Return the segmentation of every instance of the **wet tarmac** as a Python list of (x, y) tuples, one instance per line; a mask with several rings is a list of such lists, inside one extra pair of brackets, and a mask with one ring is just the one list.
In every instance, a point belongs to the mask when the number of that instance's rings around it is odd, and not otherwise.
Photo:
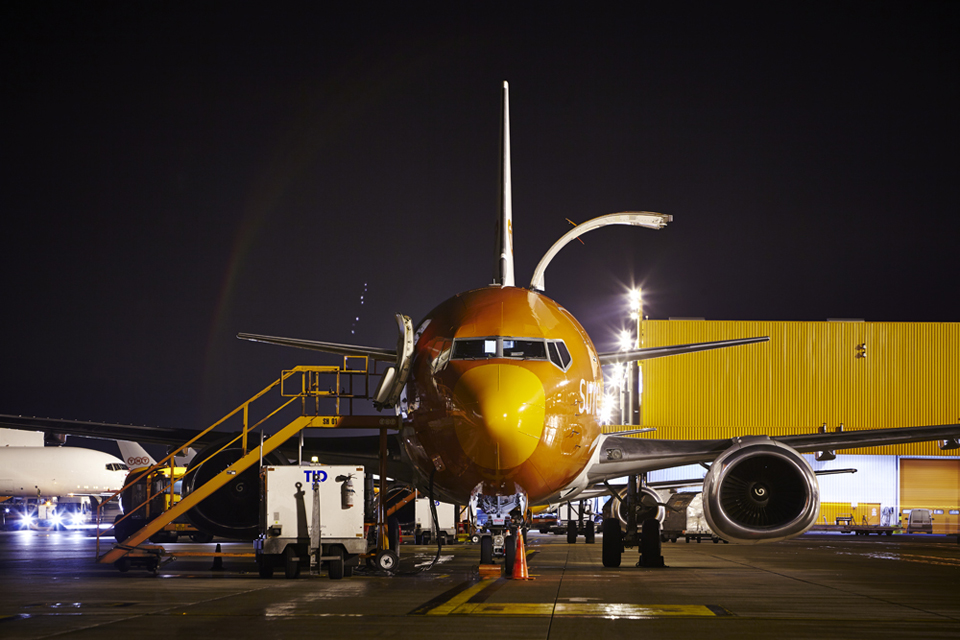
[[(528, 549), (530, 582), (478, 576), (479, 547), (468, 545), (445, 546), (433, 570), (418, 572), (416, 566), (434, 558), (436, 548), (403, 545), (402, 576), (355, 575), (335, 582), (324, 575), (303, 575), (295, 580), (259, 578), (252, 560), (225, 559), (222, 571), (213, 571), (210, 558), (183, 558), (162, 567), (156, 576), (141, 570), (124, 573), (95, 563), (95, 539), (81, 532), (0, 532), (0, 638), (141, 638), (145, 637), (288, 638), (315, 637), (337, 639), (395, 637), (422, 639), (462, 637), (585, 639), (616, 637), (655, 638), (752, 638), (869, 637), (960, 638), (960, 546), (954, 536), (861, 537), (814, 533), (787, 542), (756, 546), (682, 542), (664, 545), (665, 568), (636, 568), (636, 551), (627, 551), (620, 569), (602, 568), (600, 543), (567, 545), (563, 536), (530, 534)], [(166, 544), (171, 552), (203, 549), (204, 545)], [(250, 545), (221, 541), (224, 551), (248, 551)]]

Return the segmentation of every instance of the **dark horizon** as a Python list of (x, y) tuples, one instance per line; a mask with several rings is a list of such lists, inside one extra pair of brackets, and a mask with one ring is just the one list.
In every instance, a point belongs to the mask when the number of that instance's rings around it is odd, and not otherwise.
[(625, 209), (673, 214), (675, 221), (662, 231), (619, 227), (592, 232), (562, 250), (546, 273), (546, 293), (576, 315), (601, 350), (615, 348), (616, 333), (627, 321), (625, 289), (642, 283), (650, 318), (691, 317), (724, 320), (818, 320), (859, 317), (868, 321), (959, 322), (957, 192), (960, 97), (957, 4), (858, 3), (603, 9), (580, 13), (489, 5), (441, 10), (284, 9), (222, 5), (8, 3), (2, 11), (7, 160), (0, 196), (6, 216), (4, 361), (0, 413), (196, 428), (213, 422), (291, 366), (332, 361), (318, 354), (238, 341), (238, 331), (381, 346), (396, 344), (394, 312), (420, 319), (444, 298), (491, 282), (497, 205), (499, 96), (502, 80), (510, 81), (517, 285), (526, 286), (538, 259), (574, 223)]

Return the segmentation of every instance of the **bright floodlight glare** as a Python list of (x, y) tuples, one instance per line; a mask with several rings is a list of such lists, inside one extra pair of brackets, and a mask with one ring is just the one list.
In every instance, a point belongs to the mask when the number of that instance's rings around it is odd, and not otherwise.
[(640, 289), (633, 289), (628, 292), (629, 308), (635, 312), (639, 311), (641, 303), (641, 299), (642, 295)]
[(599, 422), (604, 425), (610, 423), (613, 410), (614, 399), (610, 394), (606, 394), (600, 399), (599, 414)]
[(620, 334), (620, 351), (626, 351), (632, 348), (633, 344), (633, 337), (631, 332), (627, 330), (622, 330)]
[(611, 384), (616, 387), (621, 387), (622, 385), (625, 369), (623, 363), (614, 363), (610, 369), (610, 376)]
[(78, 526), (82, 524), (84, 520), (84, 517), (82, 513), (77, 512), (72, 515), (71, 519), (74, 526)]
[(27, 514), (25, 514), (22, 519), (22, 528), (29, 528), (33, 523), (33, 517)]
[(50, 516), (51, 523), (56, 527), (62, 526), (62, 517), (59, 513), (55, 513)]

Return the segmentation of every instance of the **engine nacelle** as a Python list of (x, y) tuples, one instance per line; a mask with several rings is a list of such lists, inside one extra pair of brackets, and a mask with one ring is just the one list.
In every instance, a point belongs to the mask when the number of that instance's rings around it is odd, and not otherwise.
[(711, 529), (720, 537), (731, 542), (750, 544), (783, 540), (805, 533), (814, 523), (819, 511), (819, 486), (815, 474), (806, 459), (795, 450), (766, 436), (737, 438), (737, 443), (718, 457), (704, 479), (703, 490), (704, 515)]
[[(649, 487), (640, 487), (637, 493), (638, 504), (637, 513), (637, 522), (639, 526), (645, 519), (654, 518), (663, 523), (665, 516), (665, 509), (661, 504), (661, 500), (657, 492)], [(628, 513), (626, 507), (626, 498), (627, 488), (618, 491), (619, 496), (611, 499), (603, 507), (603, 517), (615, 517), (619, 520), (622, 530), (626, 528)]]
[[(255, 465), (240, 474), (205, 500), (187, 512), (188, 519), (202, 532), (217, 536), (253, 541), (259, 535), (260, 487), (259, 468)], [(241, 458), (244, 454), (239, 441), (227, 444), (232, 439), (228, 437), (205, 448), (192, 459), (182, 485), (182, 495), (186, 496)], [(275, 451), (264, 456), (264, 464), (273, 465), (286, 464), (284, 458)]]

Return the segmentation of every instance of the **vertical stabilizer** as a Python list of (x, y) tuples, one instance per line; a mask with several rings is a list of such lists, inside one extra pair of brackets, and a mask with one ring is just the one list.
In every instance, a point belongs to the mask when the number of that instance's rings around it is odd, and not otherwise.
[(494, 284), (498, 284), (503, 287), (515, 286), (514, 271), (512, 228), (512, 198), (511, 175), (509, 109), (509, 90), (508, 83), (504, 80), (502, 92), (501, 149), (499, 214), (497, 232), (496, 262), (494, 276)]
[(154, 465), (156, 462), (152, 456), (139, 444), (135, 442), (116, 440), (120, 449), (121, 455), (124, 461), (130, 469), (142, 468)]

